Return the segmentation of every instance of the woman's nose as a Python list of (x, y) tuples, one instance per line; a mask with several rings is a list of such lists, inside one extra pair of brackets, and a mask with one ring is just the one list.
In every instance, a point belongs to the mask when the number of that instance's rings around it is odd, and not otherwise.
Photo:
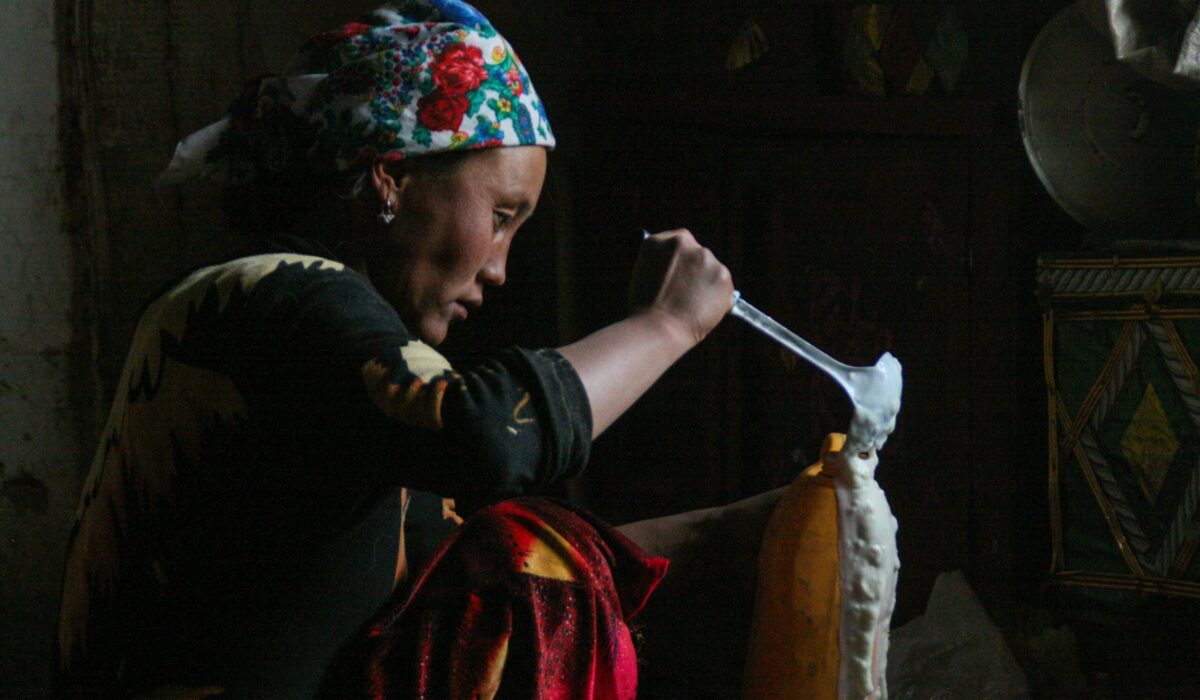
[(504, 284), (506, 280), (506, 267), (507, 249), (490, 258), (481, 270), (479, 276), (479, 280), (485, 284), (495, 286), (500, 286)]

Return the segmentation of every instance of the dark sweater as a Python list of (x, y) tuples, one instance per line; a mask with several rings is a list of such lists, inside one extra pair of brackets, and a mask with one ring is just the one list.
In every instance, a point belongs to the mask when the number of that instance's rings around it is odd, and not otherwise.
[(239, 259), (197, 271), (150, 305), (141, 319), (83, 495), (68, 549), (58, 640), (60, 690), (130, 694), (164, 686), (220, 686), (235, 694), (295, 697), (310, 694), (333, 653), (387, 597), (393, 585), (400, 521), (399, 487), (416, 490), (405, 527), (411, 567), (444, 537), (439, 496), (479, 505), (537, 490), (582, 471), (590, 448), (591, 418), (584, 389), (569, 363), (554, 350), (509, 350), (469, 371), (455, 371), (442, 356), (410, 335), (397, 314), (364, 277), (329, 258), (282, 252)]

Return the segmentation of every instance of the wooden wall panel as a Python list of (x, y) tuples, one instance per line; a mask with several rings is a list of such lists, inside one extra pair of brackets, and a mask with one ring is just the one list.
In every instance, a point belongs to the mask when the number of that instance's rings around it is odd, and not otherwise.
[(215, 191), (203, 185), (158, 191), (154, 184), (180, 138), (220, 118), (245, 81), (268, 70), (281, 69), (301, 42), (313, 33), (333, 27), (375, 5), (353, 0), (302, 4), (287, 0), (215, 0), (203, 3), (174, 0), (156, 2), (67, 0), (65, 13), (79, 30), (71, 59), (85, 76), (81, 125), (86, 165), (96, 173), (88, 200), (94, 246), (97, 358), (102, 397), (110, 397), (141, 307), (167, 283), (198, 264), (224, 257), (241, 245), (223, 227)]

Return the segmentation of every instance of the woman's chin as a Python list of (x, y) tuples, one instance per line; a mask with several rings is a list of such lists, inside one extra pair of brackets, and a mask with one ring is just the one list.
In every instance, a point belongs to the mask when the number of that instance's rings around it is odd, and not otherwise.
[(448, 324), (440, 324), (437, 328), (431, 331), (426, 334), (425, 342), (431, 346), (435, 346), (439, 345), (446, 340), (449, 330)]
[(419, 321), (416, 327), (417, 334), (422, 341), (431, 346), (436, 346), (442, 343), (446, 339), (449, 329), (449, 324), (448, 320), (435, 318), (431, 319), (426, 318)]

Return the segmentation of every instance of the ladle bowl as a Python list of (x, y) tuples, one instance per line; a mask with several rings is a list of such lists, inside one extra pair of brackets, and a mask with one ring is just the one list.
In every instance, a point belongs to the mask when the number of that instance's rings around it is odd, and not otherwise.
[(900, 408), (903, 382), (901, 364), (891, 353), (885, 352), (873, 366), (850, 366), (835, 359), (744, 300), (736, 290), (730, 314), (739, 318), (824, 372), (838, 383), (854, 405), (854, 414), (848, 434), (848, 448), (857, 451), (879, 450), (895, 428), (896, 418)]

